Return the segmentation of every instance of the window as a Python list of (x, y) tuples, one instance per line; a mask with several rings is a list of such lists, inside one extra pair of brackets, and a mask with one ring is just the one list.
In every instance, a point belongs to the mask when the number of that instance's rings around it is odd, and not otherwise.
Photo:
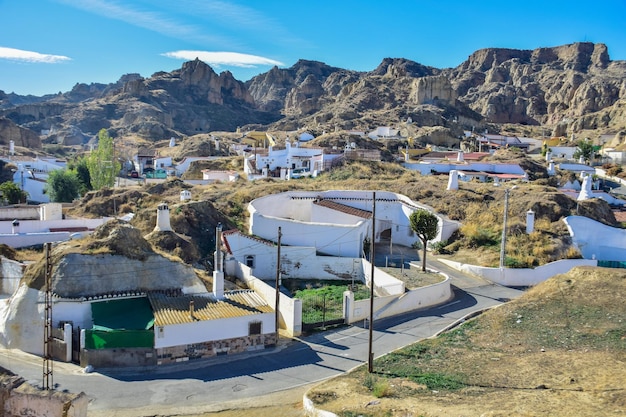
[(163, 326), (159, 326), (158, 329), (158, 338), (163, 338), (164, 336), (164, 328)]
[(259, 322), (250, 322), (249, 325), (249, 335), (260, 335), (261, 333), (262, 326), (262, 322), (258, 321)]
[(245, 258), (245, 263), (247, 267), (254, 268), (255, 266), (255, 259), (254, 255), (246, 255)]

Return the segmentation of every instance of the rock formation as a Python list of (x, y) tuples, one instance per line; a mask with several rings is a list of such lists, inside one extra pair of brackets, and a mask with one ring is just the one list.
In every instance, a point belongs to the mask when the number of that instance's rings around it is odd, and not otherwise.
[(171, 72), (157, 72), (147, 79), (135, 74), (127, 74), (114, 84), (78, 84), (69, 92), (40, 98), (0, 93), (0, 115), (36, 132), (54, 128), (58, 133), (49, 143), (75, 144), (81, 137), (70, 132), (83, 132), (85, 138), (93, 137), (104, 127), (115, 137), (138, 136), (154, 141), (216, 131), (232, 131), (246, 125), (275, 130), (294, 130), (305, 126), (309, 129), (332, 131), (337, 129), (365, 131), (411, 119), (416, 126), (440, 126), (451, 129), (483, 128), (488, 124), (510, 123), (551, 127), (553, 134), (567, 135), (593, 129), (601, 133), (615, 133), (625, 128), (626, 61), (611, 61), (605, 44), (576, 43), (568, 45), (524, 50), (489, 48), (476, 51), (455, 68), (437, 69), (402, 58), (386, 58), (371, 72), (360, 72), (332, 67), (321, 62), (300, 60), (290, 68), (274, 68), (243, 83), (236, 80), (229, 71), (217, 75), (211, 67), (196, 59)]

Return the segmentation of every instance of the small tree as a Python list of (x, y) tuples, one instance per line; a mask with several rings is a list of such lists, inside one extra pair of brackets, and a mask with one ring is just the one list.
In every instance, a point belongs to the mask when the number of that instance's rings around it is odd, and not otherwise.
[(48, 182), (47, 180), (46, 190), (52, 202), (71, 202), (80, 195), (81, 184), (75, 172), (73, 171), (62, 169), (64, 170), (54, 170), (49, 173)]
[(582, 156), (585, 161), (591, 161), (595, 153), (593, 148), (593, 144), (587, 137), (586, 139), (578, 141), (576, 150), (572, 156), (577, 159)]
[(80, 157), (72, 163), (67, 165), (71, 171), (75, 172), (76, 176), (80, 183), (80, 194), (83, 195), (88, 191), (92, 190), (91, 179), (87, 162), (87, 158), (83, 157)]
[(90, 176), (90, 183), (94, 190), (98, 190), (104, 187), (112, 187), (115, 183), (116, 174), (120, 169), (120, 163), (115, 159), (114, 154), (113, 140), (105, 129), (100, 129), (98, 136), (98, 146), (96, 150), (92, 151), (87, 160), (87, 165)]
[(0, 184), (0, 192), (2, 195), (2, 200), (4, 200), (9, 204), (17, 204), (26, 202), (28, 195), (28, 193), (24, 191), (16, 184), (12, 181), (8, 181)]
[(426, 260), (427, 242), (433, 239), (437, 236), (438, 228), (438, 218), (433, 214), (426, 210), (418, 209), (410, 215), (409, 219), (411, 228), (418, 236), (422, 243), (423, 252), (422, 267), (422, 271), (426, 271)]

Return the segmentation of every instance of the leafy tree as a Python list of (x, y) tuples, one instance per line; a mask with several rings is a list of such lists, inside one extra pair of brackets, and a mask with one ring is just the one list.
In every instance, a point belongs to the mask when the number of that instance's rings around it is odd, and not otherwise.
[(12, 181), (6, 181), (0, 185), (0, 192), (2, 195), (2, 199), (6, 200), (7, 204), (15, 204), (27, 202), (28, 193), (24, 191), (16, 184)]
[(47, 192), (52, 202), (71, 202), (80, 195), (81, 184), (75, 172), (70, 170), (63, 169), (61, 170), (54, 170), (49, 173), (48, 180), (46, 187)]
[(106, 129), (100, 129), (98, 136), (98, 148), (91, 152), (87, 160), (87, 165), (90, 177), (90, 182), (93, 189), (98, 190), (104, 187), (112, 187), (115, 183), (116, 174), (120, 169), (120, 163), (114, 157), (113, 139), (109, 135)]
[(80, 183), (80, 194), (83, 195), (88, 191), (92, 190), (91, 179), (87, 162), (87, 158), (81, 157), (72, 163), (68, 165), (68, 168), (75, 173)]
[(576, 160), (582, 156), (585, 161), (590, 161), (593, 157), (595, 153), (594, 151), (593, 144), (589, 139), (584, 139), (577, 142), (577, 148), (573, 155)]
[(438, 228), (438, 219), (435, 215), (424, 209), (419, 209), (410, 214), (409, 220), (411, 229), (417, 234), (421, 241), (423, 250), (422, 265), (422, 271), (426, 271), (426, 258), (427, 242), (433, 239), (437, 236)]

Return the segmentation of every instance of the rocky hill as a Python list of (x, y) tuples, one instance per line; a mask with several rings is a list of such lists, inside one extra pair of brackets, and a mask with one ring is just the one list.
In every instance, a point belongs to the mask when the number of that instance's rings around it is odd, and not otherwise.
[(361, 72), (333, 67), (320, 62), (301, 60), (289, 68), (274, 68), (244, 83), (235, 79), (230, 72), (215, 73), (212, 68), (198, 60), (184, 63), (180, 69), (170, 72), (158, 72), (146, 79), (135, 73), (125, 75), (115, 84), (78, 84), (69, 92), (44, 97), (20, 96), (0, 92), (0, 114), (23, 128), (36, 132), (49, 131), (43, 142), (75, 146), (88, 142), (104, 127), (113, 136), (139, 138), (154, 142), (172, 137), (181, 138), (214, 131), (233, 131), (246, 126), (285, 131), (306, 129), (318, 134), (339, 130), (369, 130), (379, 126), (399, 126), (409, 123), (417, 136), (421, 127), (440, 127), (445, 137), (457, 139), (463, 130), (472, 128), (498, 130), (498, 124), (520, 124), (528, 126), (542, 126), (555, 135), (584, 134), (593, 138), (626, 130), (626, 61), (612, 61), (604, 44), (578, 43), (568, 45), (530, 50), (491, 48), (477, 51), (455, 68), (438, 69), (400, 58), (386, 58), (371, 72)]

